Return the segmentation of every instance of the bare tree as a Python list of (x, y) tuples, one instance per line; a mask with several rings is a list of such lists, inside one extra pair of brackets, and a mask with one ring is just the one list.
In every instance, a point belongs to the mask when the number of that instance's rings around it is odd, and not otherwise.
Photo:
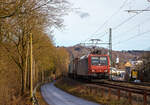
[(60, 18), (64, 15), (68, 5), (66, 1), (62, 0), (52, 0), (54, 1), (48, 0), (12, 0), (9, 2), (0, 2), (0, 28), (0, 34), (1, 44), (5, 49), (8, 53), (9, 56), (16, 64), (21, 73), (21, 78), (22, 84), (21, 93), (23, 94), (26, 88), (26, 76), (27, 56), (29, 40), (30, 33), (33, 33), (34, 37), (36, 37), (37, 32), (45, 33), (44, 32), (47, 26), (51, 29), (53, 28), (51, 27), (61, 27), (62, 25), (63, 20)]

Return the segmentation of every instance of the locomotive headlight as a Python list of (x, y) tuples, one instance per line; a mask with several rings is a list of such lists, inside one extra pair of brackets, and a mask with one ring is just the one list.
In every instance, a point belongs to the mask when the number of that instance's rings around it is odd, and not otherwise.
[(95, 70), (92, 70), (92, 72), (95, 72)]
[(106, 72), (108, 72), (108, 70), (103, 70)]

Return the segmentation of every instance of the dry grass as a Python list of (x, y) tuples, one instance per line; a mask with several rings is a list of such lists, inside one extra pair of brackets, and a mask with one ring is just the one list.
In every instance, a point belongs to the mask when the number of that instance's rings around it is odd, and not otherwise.
[(43, 98), (40, 92), (38, 91), (36, 94), (36, 98), (38, 99), (39, 105), (48, 105)]
[(97, 93), (96, 88), (94, 91), (94, 88), (91, 92), (90, 89), (86, 88), (83, 83), (78, 82), (67, 78), (66, 79), (58, 80), (55, 84), (56, 87), (60, 88), (65, 91), (73, 95), (83, 98), (87, 100), (93, 101), (99, 103), (103, 105), (130, 105), (127, 101), (127, 99), (120, 99), (120, 101), (119, 101), (112, 97), (111, 98), (107, 98), (109, 97), (105, 94), (105, 97), (102, 97), (102, 93), (101, 95), (99, 90)]

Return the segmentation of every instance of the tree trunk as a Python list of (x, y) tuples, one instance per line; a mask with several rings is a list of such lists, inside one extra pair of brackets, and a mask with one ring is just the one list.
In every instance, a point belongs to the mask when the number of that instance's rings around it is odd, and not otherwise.
[(24, 90), (26, 90), (27, 82), (27, 78), (28, 78), (27, 74), (28, 70), (28, 61), (29, 49), (29, 42), (27, 46), (26, 58), (25, 67), (24, 80)]
[(21, 74), (21, 95), (25, 94), (24, 93), (24, 73), (22, 69)]

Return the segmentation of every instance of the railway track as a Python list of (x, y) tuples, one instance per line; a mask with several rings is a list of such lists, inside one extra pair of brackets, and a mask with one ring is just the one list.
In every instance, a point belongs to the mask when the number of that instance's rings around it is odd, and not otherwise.
[(106, 84), (118, 85), (122, 86), (135, 87), (149, 89), (150, 91), (150, 83), (146, 82), (137, 83), (133, 82), (120, 81), (116, 81), (104, 80), (99, 80), (97, 81), (98, 80), (90, 82), (94, 84), (96, 83), (103, 84), (105, 83)]
[(119, 81), (105, 80), (107, 79), (95, 80), (89, 81), (82, 79), (78, 80), (80, 79), (77, 80), (83, 83), (86, 83), (100, 85), (108, 84), (112, 86), (117, 86), (129, 88), (137, 89), (141, 89), (142, 90), (143, 89), (147, 91), (150, 91), (150, 83), (149, 82), (145, 82), (137, 83), (133, 82)]
[(128, 82), (121, 82), (123, 81), (119, 82), (106, 80), (92, 81), (93, 82), (86, 81), (82, 79), (80, 80), (76, 80), (82, 83), (83, 85), (84, 83), (85, 89), (87, 89), (88, 91), (88, 88), (91, 93), (93, 89), (95, 91), (97, 92), (94, 94), (98, 93), (102, 95), (103, 96), (105, 92), (105, 95), (107, 95), (107, 97), (111, 97), (111, 95), (113, 95), (117, 96), (117, 99), (120, 100), (122, 96), (123, 97), (126, 99), (127, 98), (129, 103), (131, 104), (133, 102), (131, 101), (136, 102), (137, 100), (139, 100), (137, 101), (141, 103), (141, 105), (150, 105), (150, 88), (149, 84), (143, 85), (143, 83), (141, 84), (136, 84)]
[(110, 82), (119, 83), (126, 83), (134, 85), (143, 86), (149, 86), (150, 88), (150, 82), (143, 82), (137, 83), (139, 82), (133, 82), (121, 81), (112, 81)]
[(102, 82), (104, 83), (95, 83), (95, 85), (106, 87), (114, 89), (119, 89), (119, 90), (131, 92), (140, 94), (147, 93), (145, 94), (150, 95), (150, 89), (143, 88), (135, 87), (127, 86), (115, 84), (108, 83)]
[(118, 90), (130, 92), (139, 94), (143, 94), (141, 95), (145, 94), (150, 96), (150, 88), (149, 84), (142, 85), (144, 84), (142, 83), (138, 83), (138, 84), (130, 82), (126, 82), (120, 81), (121, 82), (117, 81), (119, 82), (114, 81), (104, 80), (100, 80), (98, 81), (94, 81), (90, 82), (86, 81), (79, 81), (82, 82), (87, 82), (85, 83), (90, 84), (91, 87), (92, 85), (97, 87), (98, 85), (98, 87), (101, 86), (108, 88), (117, 89)]
[[(98, 88), (102, 90), (100, 91), (103, 91), (102, 93), (104, 93), (104, 90), (106, 91), (107, 89), (108, 95), (108, 96), (112, 96), (109, 94), (113, 94), (110, 92), (113, 90), (115, 90), (115, 94), (117, 95), (119, 101), (121, 96), (121, 95), (123, 91), (129, 95), (127, 95), (128, 99), (128, 101), (131, 105), (132, 103), (133, 98), (132, 95), (137, 94), (139, 95), (137, 96), (142, 96), (143, 98), (143, 105), (149, 105), (150, 103), (149, 98), (150, 100), (150, 86), (149, 88), (145, 88), (149, 86), (147, 86), (137, 87), (137, 85), (136, 85), (128, 86), (124, 84), (125, 85), (121, 84), (117, 84), (117, 83), (115, 84), (110, 82), (109, 80), (109, 82), (103, 81), (99, 81), (101, 82), (96, 82), (88, 83), (90, 84), (86, 86), (93, 88)], [(139, 83), (138, 85), (139, 86)]]

